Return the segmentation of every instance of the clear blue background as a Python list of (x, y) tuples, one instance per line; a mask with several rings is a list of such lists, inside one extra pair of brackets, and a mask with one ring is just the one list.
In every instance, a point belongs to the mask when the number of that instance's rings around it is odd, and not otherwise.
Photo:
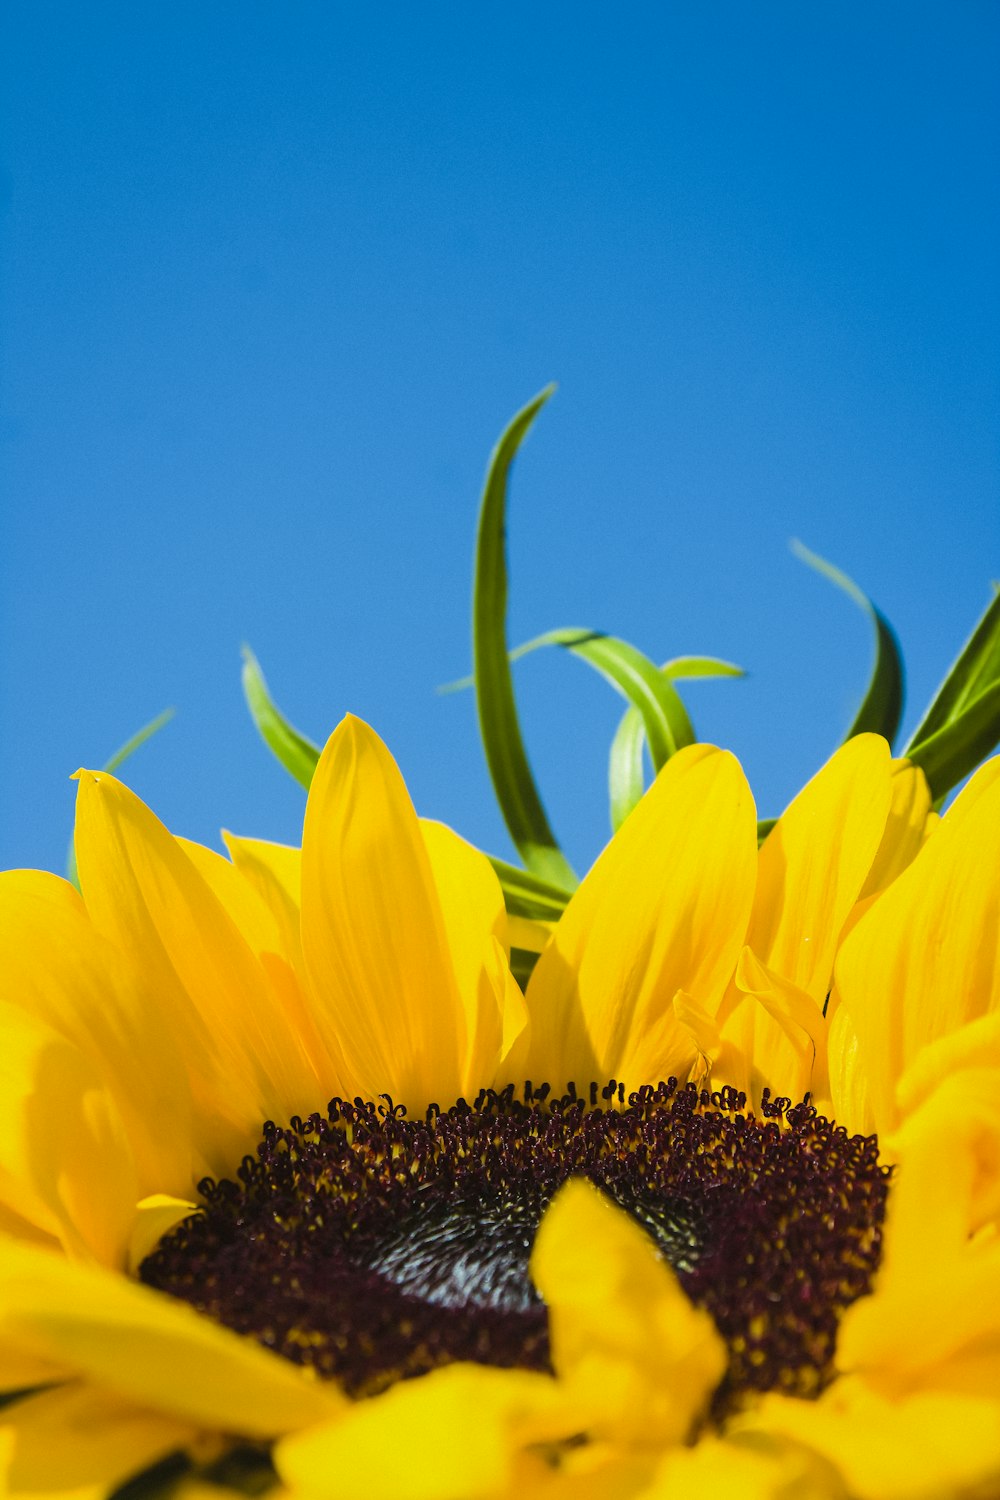
[[(655, 657), (712, 652), (748, 667), (747, 681), (696, 685), (686, 695), (701, 734), (738, 750), (766, 813), (774, 813), (835, 746), (865, 688), (871, 644), (863, 615), (787, 552), (793, 534), (849, 571), (893, 619), (907, 651), (910, 726), (980, 611), (999, 568), (1000, 331), (998, 178), (1000, 11), (992, 0), (842, 0), (837, 4), (680, 0), (633, 6), (301, 3), (35, 4), (12, 7), (5, 43), (3, 706), (0, 860), (61, 867), (72, 815), (72, 770), (102, 762), (134, 729), (170, 703), (177, 719), (129, 765), (126, 776), (175, 831), (215, 843), (219, 826), (294, 842), (303, 798), (258, 742), (239, 694), (239, 644), (250, 641), (289, 717), (320, 740), (348, 708), (370, 720), (393, 747), (419, 807), (499, 853), (509, 851), (482, 763), (471, 696), (437, 697), (434, 686), (467, 671), (472, 544), (479, 489), (489, 449), (508, 417), (551, 378), (561, 383), (514, 470), (510, 518), (511, 641), (563, 623), (622, 633)], [(551, 817), (573, 860), (587, 864), (606, 837), (605, 757), (620, 703), (582, 664), (552, 652), (517, 667), (526, 736)]]

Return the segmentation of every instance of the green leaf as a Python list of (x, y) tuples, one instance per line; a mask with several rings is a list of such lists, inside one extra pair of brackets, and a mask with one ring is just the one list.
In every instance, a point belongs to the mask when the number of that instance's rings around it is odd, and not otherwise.
[(777, 823), (778, 818), (767, 818), (757, 822), (757, 837), (758, 847), (761, 845)]
[(262, 739), (281, 764), (304, 788), (308, 790), (320, 755), (320, 749), (293, 727), (274, 704), (258, 662), (250, 648), (244, 644), (242, 651), (244, 663), (242, 671), (242, 685), (249, 710)]
[(536, 920), (557, 920), (567, 905), (568, 895), (564, 889), (493, 856), (487, 856), (501, 884), (507, 913)]
[(876, 652), (872, 675), (864, 699), (845, 737), (845, 741), (864, 732), (874, 732), (882, 735), (892, 744), (898, 732), (904, 702), (904, 672), (900, 648), (892, 627), (886, 618), (848, 575), (806, 547), (796, 539), (789, 544), (795, 556), (840, 588), (870, 619), (874, 628)]
[[(163, 711), (141, 728), (116, 751), (104, 764), (102, 769), (111, 775), (147, 741), (161, 729), (174, 717), (175, 709), (171, 707)], [(66, 878), (79, 890), (79, 882), (74, 842), (71, 838), (66, 861)]]
[(490, 460), (479, 514), (473, 599), (473, 663), (480, 728), (486, 759), (499, 806), (512, 838), (527, 868), (560, 888), (571, 891), (578, 881), (552, 833), (530, 768), (519, 725), (506, 640), (507, 583), (505, 514), (508, 471), (521, 443), (554, 387), (548, 386), (515, 417), (500, 438)]
[(958, 715), (919, 743), (911, 746), (905, 752), (925, 773), (936, 805), (1000, 743), (1000, 681), (994, 681)]
[(512, 947), (510, 951), (510, 967), (515, 979), (522, 990), (526, 991), (529, 982), (540, 955), (536, 952)]
[[(745, 670), (734, 664), (716, 658), (691, 656), (675, 658), (663, 664), (660, 670), (671, 680), (683, 678), (694, 679), (720, 676), (741, 677), (746, 675)], [(509, 651), (508, 660), (512, 663), (543, 646), (553, 643), (551, 637), (559, 632), (549, 632), (522, 644)], [(472, 674), (440, 685), (435, 690), (440, 694), (449, 694), (474, 687), (475, 680)], [(593, 632), (582, 631), (585, 636)]]
[(745, 669), (733, 663), (712, 657), (694, 656), (686, 656), (672, 659), (664, 663), (660, 669), (670, 680), (685, 679), (704, 679), (722, 676), (726, 677), (739, 678), (747, 675)]
[[(620, 721), (613, 740), (609, 756), (608, 781), (612, 830), (616, 833), (643, 795), (645, 788), (643, 753), (646, 740), (646, 727), (643, 716), (637, 707), (633, 706), (626, 710)], [(703, 678), (716, 676), (739, 677), (746, 675), (744, 670), (734, 664), (710, 657), (679, 657), (664, 663), (659, 671), (668, 681), (678, 678)]]
[(641, 715), (655, 770), (659, 770), (676, 750), (695, 741), (694, 730), (683, 704), (669, 677), (658, 666), (635, 647), (621, 639), (591, 630), (572, 628), (564, 628), (547, 632), (529, 644), (534, 648), (553, 644), (568, 650), (588, 663), (637, 708)]
[(973, 702), (1000, 679), (1000, 594), (995, 594), (956, 661), (945, 678), (904, 753), (912, 758), (914, 750), (927, 742), (940, 731), (960, 718)]
[(645, 786), (643, 755), (645, 740), (645, 730), (642, 717), (638, 710), (630, 706), (622, 716), (614, 736), (609, 754), (608, 783), (612, 832), (617, 832), (644, 794)]

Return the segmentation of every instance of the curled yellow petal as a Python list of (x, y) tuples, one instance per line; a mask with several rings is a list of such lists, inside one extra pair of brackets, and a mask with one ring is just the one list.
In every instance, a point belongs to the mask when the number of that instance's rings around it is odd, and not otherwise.
[(561, 1384), (588, 1414), (587, 1431), (630, 1448), (664, 1447), (683, 1442), (706, 1406), (727, 1365), (725, 1348), (708, 1313), (693, 1307), (645, 1232), (586, 1180), (572, 1178), (557, 1194), (540, 1224), (531, 1261), (531, 1275), (549, 1309), (552, 1360)]

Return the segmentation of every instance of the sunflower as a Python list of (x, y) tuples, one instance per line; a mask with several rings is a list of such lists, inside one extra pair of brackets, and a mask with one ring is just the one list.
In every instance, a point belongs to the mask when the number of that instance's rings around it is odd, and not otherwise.
[(490, 863), (445, 827), (418, 821), (395, 762), (370, 728), (348, 718), (329, 739), (312, 782), (300, 851), (227, 836), (229, 860), (175, 837), (112, 775), (79, 773), (76, 845), (82, 891), (38, 871), (0, 876), (0, 1000), (6, 1037), (0, 1154), (0, 1348), (9, 1493), (107, 1494), (136, 1475), (255, 1488), (277, 1481), (297, 1500), (364, 1490), (405, 1500), (537, 1495), (668, 1497), (687, 1481), (739, 1484), (747, 1494), (886, 1497), (995, 1492), (1000, 1485), (1000, 1013), (996, 871), (1000, 840), (1000, 773), (989, 762), (939, 820), (921, 774), (870, 733), (849, 741), (793, 802), (758, 852), (752, 795), (734, 756), (700, 744), (674, 754), (568, 903), (522, 993), (508, 966), (509, 919)]

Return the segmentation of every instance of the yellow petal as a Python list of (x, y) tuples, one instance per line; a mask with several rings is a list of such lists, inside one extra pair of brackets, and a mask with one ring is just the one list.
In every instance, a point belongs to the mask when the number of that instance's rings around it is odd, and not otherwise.
[(791, 803), (761, 847), (757, 888), (752, 918), (746, 941), (762, 961), (822, 1005), (829, 989), (834, 957), (841, 931), (869, 873), (883, 837), (892, 797), (890, 753), (886, 742), (875, 734), (862, 734), (843, 745)]
[(71, 1495), (77, 1500), (101, 1500), (128, 1479), (192, 1442), (198, 1434), (193, 1426), (153, 1412), (146, 1411), (105, 1392), (77, 1384), (44, 1392), (5, 1408), (0, 1415), (0, 1428), (12, 1439), (10, 1463), (5, 1477), (4, 1494), (13, 1497)]
[(643, 1490), (639, 1500), (677, 1500), (681, 1497), (709, 1497), (738, 1496), (740, 1500), (848, 1500), (834, 1466), (821, 1458), (787, 1442), (768, 1440), (757, 1433), (754, 1438), (732, 1441), (703, 1436), (694, 1447), (672, 1450), (661, 1464), (650, 1487)]
[(460, 994), (430, 857), (403, 780), (388, 750), (368, 726), (348, 716), (329, 739), (312, 782), (305, 821), (302, 875), (302, 929), (304, 960), (318, 1023), (342, 1070), (342, 1092), (375, 1097), (385, 1092), (414, 1112), (440, 1100), (450, 1103), (462, 1091), (468, 1042), (467, 1005)]
[(508, 949), (517, 948), (526, 952), (540, 953), (548, 943), (555, 929), (555, 922), (531, 919), (515, 915), (508, 915), (507, 920), (505, 945)]
[(835, 986), (828, 1013), (827, 1050), (830, 1098), (828, 1111), (824, 1106), (820, 1110), (833, 1118), (851, 1134), (869, 1135), (876, 1132), (877, 1126), (871, 1100), (869, 1073), (859, 1047), (857, 1032), (849, 1010), (839, 1003), (839, 993)]
[(158, 1008), (179, 1040), (192, 1077), (199, 1147), (218, 1172), (229, 1170), (256, 1138), (264, 1119), (286, 1120), (293, 1112), (309, 1112), (329, 1092), (317, 1082), (299, 1036), (283, 1016), (256, 960), (232, 919), (179, 845), (143, 803), (108, 774), (80, 772), (75, 843), (85, 901), (96, 925), (131, 958), (137, 984), (145, 984), (149, 1004)]
[(720, 1067), (713, 1068), (713, 1083), (730, 1082), (746, 1091), (756, 1107), (766, 1086), (774, 1096), (782, 1095), (797, 1103), (807, 1093), (827, 1095), (825, 1024), (821, 1008), (812, 997), (769, 966), (763, 964), (750, 947), (743, 948), (734, 978), (737, 990), (745, 997), (744, 1003), (733, 1010), (721, 1026), (721, 1036), (739, 1056), (746, 1082), (722, 1076)]
[(324, 1103), (332, 1091), (330, 1085), (336, 1070), (316, 1028), (304, 989), (299, 930), (298, 886), (300, 851), (227, 837), (228, 846), (235, 851), (232, 863), (206, 847), (180, 838), (176, 840), (240, 931), (249, 948), (256, 955), (271, 989), (267, 1010), (280, 1018), (282, 1026), (296, 1037), (297, 1046), (308, 1060), (306, 1089), (312, 1089), (312, 1078), (318, 1081), (312, 1097), (299, 1093), (299, 1104), (312, 1109), (318, 1101)]
[(504, 1044), (504, 1011), (510, 1003), (516, 1007), (516, 985), (508, 986), (509, 972), (502, 946), (506, 930), (506, 914), (501, 886), (487, 858), (445, 825), (422, 819), (420, 824), (435, 883), (460, 998), (465, 1010), (467, 1052), (463, 1068), (462, 1093), (473, 1094), (493, 1082)]
[(338, 1410), (342, 1400), (331, 1385), (321, 1386), (290, 1363), (197, 1314), (191, 1307), (112, 1273), (70, 1262), (48, 1252), (0, 1241), (0, 1347), (49, 1362), (135, 1404), (182, 1420), (251, 1437), (269, 1437), (326, 1419)]
[(673, 1075), (684, 1076), (695, 1060), (690, 1037), (673, 1012), (673, 997), (681, 988), (710, 1008), (717, 1004), (740, 950), (751, 903), (755, 868), (755, 808), (743, 774), (732, 755), (701, 745), (680, 751), (666, 766), (572, 897), (528, 984), (527, 999), (532, 1035), (525, 1063), (526, 1077), (555, 1084), (623, 1081), (629, 1089)]
[(280, 937), (279, 951), (289, 964), (297, 970), (301, 968), (300, 910), (301, 904), (301, 849), (258, 840), (237, 837), (224, 830), (222, 836), (235, 867), (268, 908), (277, 926)]
[(248, 946), (256, 955), (266, 952), (281, 953), (283, 945), (280, 921), (278, 916), (232, 863), (217, 852), (196, 842), (179, 837), (174, 841), (186, 855), (239, 930)]
[(803, 1443), (824, 1456), (843, 1475), (851, 1500), (942, 1500), (946, 1497), (992, 1495), (1000, 1488), (1000, 1408), (994, 1399), (921, 1392), (901, 1402), (889, 1400), (858, 1382), (839, 1381), (819, 1401), (801, 1401), (774, 1395), (765, 1397), (747, 1427)]
[(857, 1033), (859, 1054), (867, 1071), (873, 1112), (880, 1131), (891, 1130), (897, 1119), (895, 1085), (923, 1046), (1000, 1007), (1000, 914), (996, 898), (996, 872), (1000, 865), (1000, 778), (990, 762), (971, 781), (911, 863), (857, 923), (845, 941), (837, 960), (837, 991)]
[(193, 1178), (189, 1087), (169, 1018), (143, 985), (137, 985), (123, 955), (97, 934), (75, 889), (54, 875), (34, 870), (0, 873), (0, 1001), (22, 1007), (63, 1035), (91, 1059), (115, 1100), (132, 1144), (140, 1192), (189, 1190)]
[(57, 1237), (70, 1254), (96, 1258), (109, 1265), (122, 1264), (134, 1216), (136, 1178), (129, 1144), (115, 1105), (89, 1059), (56, 1032), (19, 1008), (0, 1003), (0, 1031), (4, 1038), (0, 1056), (0, 1196), (13, 1209), (42, 1230)]
[(935, 818), (928, 781), (921, 769), (904, 758), (892, 761), (890, 808), (882, 839), (860, 894), (862, 900), (887, 888), (917, 855)]
[(692, 1306), (646, 1233), (589, 1182), (572, 1178), (558, 1193), (541, 1221), (531, 1260), (531, 1275), (549, 1309), (552, 1360), (562, 1386), (575, 1395), (589, 1415), (586, 1427), (591, 1434), (632, 1448), (665, 1447), (684, 1441), (697, 1418), (702, 1414), (726, 1367), (726, 1349), (707, 1313)]
[(339, 1500), (346, 1495), (361, 1494), (403, 1500), (489, 1500), (510, 1492), (510, 1482), (521, 1441), (517, 1429), (555, 1400), (551, 1382), (544, 1376), (458, 1363), (396, 1385), (385, 1393), (357, 1404), (334, 1422), (279, 1442), (273, 1456), (281, 1478), (297, 1492), (323, 1500)]
[(161, 1239), (182, 1221), (199, 1211), (198, 1203), (164, 1194), (153, 1194), (143, 1199), (136, 1206), (135, 1217), (129, 1242), (127, 1268), (132, 1275), (136, 1274), (143, 1261), (156, 1247)]

